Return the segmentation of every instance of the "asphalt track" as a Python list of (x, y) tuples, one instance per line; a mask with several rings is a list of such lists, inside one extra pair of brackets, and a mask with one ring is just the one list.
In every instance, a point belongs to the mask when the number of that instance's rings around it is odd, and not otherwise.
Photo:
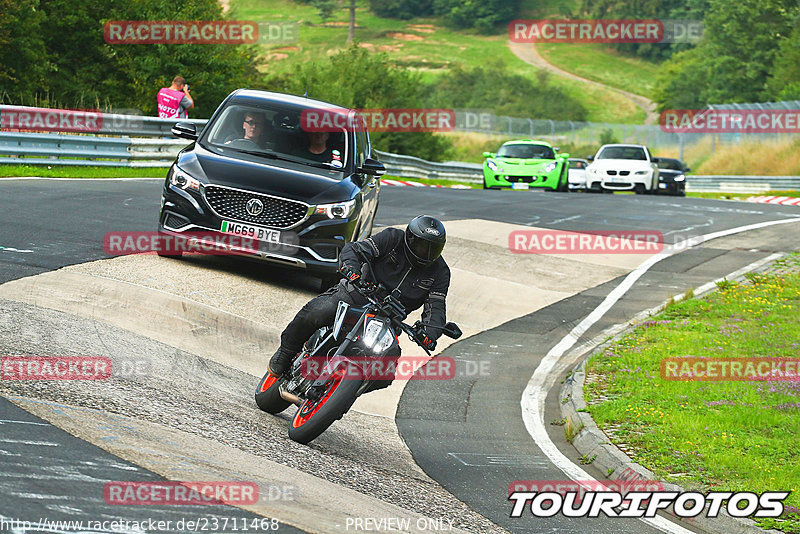
[[(475, 510), (513, 532), (650, 532), (643, 523), (593, 520), (591, 526), (579, 520), (508, 519), (507, 487), (513, 480), (558, 480), (566, 478), (542, 454), (525, 430), (520, 413), (520, 395), (540, 359), (620, 281), (614, 280), (491, 330), (461, 341), (443, 353), (457, 358), (489, 361), (491, 373), (479, 381), (467, 378), (446, 381), (411, 381), (398, 407), (397, 424), (417, 463), (431, 476)], [(685, 198), (435, 189), (384, 187), (377, 222), (382, 225), (401, 224), (417, 213), (426, 213), (448, 220), (475, 218), (564, 230), (659, 230), (668, 241), (754, 223), (800, 217), (800, 208)], [(0, 283), (79, 263), (105, 258), (101, 242), (105, 232), (154, 230), (161, 184), (158, 180), (105, 181), (5, 180), (0, 181)], [(775, 252), (800, 248), (797, 231), (778, 226), (712, 242), (659, 263), (586, 334), (586, 339), (673, 295), (723, 275)], [(13, 507), (16, 517), (40, 517), (44, 512), (35, 499), (17, 498)], [(47, 459), (40, 446), (17, 443), (13, 451), (3, 443), (6, 452)], [(75, 496), (68, 483), (47, 488), (57, 501), (68, 504)], [(578, 460), (563, 437), (563, 428), (552, 426), (551, 438), (568, 457)], [(67, 435), (58, 437), (64, 444), (58, 451), (87, 449), (93, 447)], [(555, 420), (558, 401), (555, 389), (548, 398), (548, 407)], [(314, 279), (298, 273), (299, 284), (313, 287)], [(17, 478), (16, 491), (37, 481)], [(11, 495), (8, 483), (2, 485), (3, 503)], [(54, 428), (26, 425), (40, 431), (58, 433)], [(21, 411), (4, 401), (0, 409)], [(36, 488), (23, 488), (22, 495), (34, 494)], [(23, 413), (2, 418), (23, 420)], [(4, 504), (0, 514), (10, 516)]]
[[(163, 522), (161, 532), (183, 532), (189, 530), (178, 526), (190, 521), (222, 525), (236, 521), (261, 522), (262, 517), (231, 506), (219, 504), (187, 505), (155, 505), (141, 506), (112, 504), (104, 501), (104, 485), (110, 481), (161, 482), (163, 478), (138, 466), (116, 457), (97, 447), (79, 439), (14, 405), (6, 399), (0, 397), (0, 491), (3, 495), (0, 510), (0, 532), (19, 534), (23, 532), (50, 532), (69, 529), (63, 523), (75, 521), (76, 517), (91, 518), (91, 522), (108, 522), (106, 528), (89, 527), (88, 522), (78, 529), (76, 524), (68, 530), (90, 530), (94, 532), (120, 532), (121, 528), (111, 529), (112, 522), (128, 522), (127, 529), (132, 532), (151, 521)], [(304, 532), (288, 525), (280, 525), (273, 531), (291, 533)]]

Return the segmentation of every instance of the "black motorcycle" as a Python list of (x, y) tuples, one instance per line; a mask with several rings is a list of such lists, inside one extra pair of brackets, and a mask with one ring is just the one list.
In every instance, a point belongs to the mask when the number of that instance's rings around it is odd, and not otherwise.
[(292, 404), (300, 406), (289, 427), (289, 438), (300, 443), (309, 443), (345, 414), (360, 395), (387, 386), (391, 381), (383, 372), (376, 376), (370, 372), (377, 367), (363, 364), (373, 359), (384, 359), (385, 366), (377, 366), (382, 369), (391, 368), (390, 358), (395, 360), (400, 356), (399, 335), (404, 332), (430, 356), (430, 352), (422, 343), (422, 328), (442, 328), (444, 335), (457, 340), (463, 333), (455, 323), (449, 322), (443, 328), (417, 322), (413, 325), (404, 324), (407, 314), (400, 301), (397, 289), (390, 293), (379, 284), (373, 291), (356, 288), (368, 301), (363, 307), (351, 306), (343, 301), (339, 303), (333, 326), (320, 328), (309, 339), (289, 370), (278, 379), (267, 371), (255, 390), (255, 401), (260, 409), (271, 414), (281, 413)]

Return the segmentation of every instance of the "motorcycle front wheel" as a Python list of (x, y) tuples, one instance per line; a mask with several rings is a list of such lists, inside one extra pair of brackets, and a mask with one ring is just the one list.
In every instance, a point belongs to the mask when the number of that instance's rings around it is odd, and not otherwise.
[(292, 404), (285, 400), (280, 396), (277, 379), (268, 371), (258, 384), (255, 393), (255, 401), (257, 405), (261, 410), (271, 414), (277, 414), (282, 412)]
[(362, 381), (349, 377), (345, 378), (345, 370), (341, 369), (332, 376), (328, 383), (326, 391), (317, 402), (305, 401), (295, 415), (288, 430), (289, 438), (299, 443), (307, 444), (324, 432), (327, 428), (347, 412), (355, 400)]

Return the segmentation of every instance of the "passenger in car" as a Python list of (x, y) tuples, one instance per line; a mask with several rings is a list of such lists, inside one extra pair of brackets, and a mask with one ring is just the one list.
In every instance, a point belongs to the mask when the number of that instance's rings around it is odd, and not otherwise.
[(329, 163), (334, 160), (334, 155), (331, 147), (327, 144), (330, 137), (330, 132), (309, 131), (305, 132), (306, 140), (305, 146), (302, 146), (297, 149), (295, 155), (307, 159), (318, 162)]

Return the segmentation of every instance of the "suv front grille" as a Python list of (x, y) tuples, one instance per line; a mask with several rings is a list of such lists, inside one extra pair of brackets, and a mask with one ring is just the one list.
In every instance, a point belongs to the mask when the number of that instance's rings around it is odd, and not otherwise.
[[(289, 228), (301, 222), (307, 217), (308, 205), (297, 201), (251, 192), (232, 189), (226, 187), (209, 185), (205, 187), (205, 197), (211, 207), (219, 216), (253, 224), (282, 229)], [(261, 200), (264, 210), (258, 215), (251, 215), (247, 210), (247, 203), (253, 199)]]

